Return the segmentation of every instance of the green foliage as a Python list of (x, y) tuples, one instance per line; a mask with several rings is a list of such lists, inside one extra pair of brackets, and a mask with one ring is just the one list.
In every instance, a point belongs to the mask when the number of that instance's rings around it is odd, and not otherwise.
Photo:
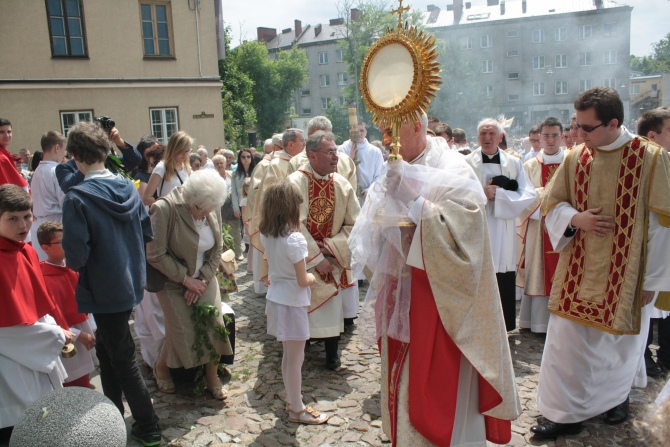
[[(225, 135), (231, 149), (237, 149), (245, 146), (247, 138), (247, 129), (252, 128), (257, 116), (253, 107), (253, 89), (254, 83), (248, 75), (240, 70), (232, 58), (228, 57), (219, 61), (219, 72), (223, 82), (222, 91), (222, 105)], [(226, 27), (225, 31), (226, 37), (226, 54), (230, 54), (229, 42), (232, 40), (230, 27)]]
[(295, 90), (300, 87), (307, 76), (308, 61), (305, 53), (296, 47), (286, 51), (279, 51), (277, 59), (273, 60), (268, 59), (268, 52), (264, 43), (256, 41), (249, 41), (243, 43), (231, 51), (228, 57), (235, 66), (253, 82), (252, 95), (252, 103), (256, 113), (257, 125), (257, 132), (261, 140), (270, 136), (274, 133), (281, 131), (288, 116), (288, 112)]
[(463, 128), (467, 136), (475, 136), (477, 123), (485, 117), (495, 117), (498, 113), (498, 108), (494, 98), (487, 97), (485, 79), (480, 74), (481, 67), (474, 61), (462, 57), (455, 43), (446, 43), (439, 40), (437, 44), (439, 53), (438, 60), (441, 65), (441, 76), (443, 81), (436, 96), (433, 100), (428, 114), (435, 116), (453, 128)]
[(233, 249), (234, 247), (234, 240), (232, 234), (232, 227), (228, 224), (223, 224), (222, 227), (222, 238), (225, 251), (229, 249)]
[[(200, 358), (201, 360), (206, 354), (209, 362), (218, 362), (220, 357), (211, 342), (211, 333), (215, 337), (223, 341), (228, 340), (229, 331), (225, 327), (217, 324), (216, 320), (221, 310), (210, 304), (202, 304), (197, 302), (191, 305), (192, 311), (191, 319), (194, 323), (195, 339), (192, 349), (197, 354), (197, 360), (193, 366), (198, 367)], [(207, 384), (202, 368), (197, 368), (196, 374), (194, 380), (196, 384), (194, 391), (196, 395), (200, 396), (204, 391)], [(226, 316), (224, 314), (224, 325), (228, 323)], [(204, 353), (207, 349), (207, 354)]]
[(349, 139), (349, 122), (347, 109), (331, 103), (325, 112), (325, 116), (330, 120), (333, 126), (333, 132), (336, 136), (336, 143), (339, 145)]
[(670, 32), (666, 36), (666, 37), (657, 42), (652, 44), (653, 54), (649, 56), (638, 57), (633, 55), (630, 56), (630, 70), (639, 71), (646, 75), (662, 72), (670, 72)]

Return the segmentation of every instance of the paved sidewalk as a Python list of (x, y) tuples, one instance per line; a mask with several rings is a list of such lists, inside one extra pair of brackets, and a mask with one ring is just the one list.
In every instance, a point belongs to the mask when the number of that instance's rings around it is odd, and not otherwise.
[[(148, 368), (143, 363), (143, 370), (157, 409), (166, 444), (177, 446), (240, 446), (244, 445), (270, 447), (289, 446), (391, 446), (381, 429), (380, 408), (380, 360), (376, 347), (364, 346), (357, 337), (358, 330), (343, 336), (340, 344), (342, 363), (346, 368), (336, 373), (324, 369), (325, 357), (322, 344), (315, 344), (308, 347), (303, 368), (303, 389), (305, 402), (322, 411), (333, 415), (326, 426), (304, 426), (288, 422), (280, 370), (282, 352), (280, 343), (265, 334), (264, 299), (254, 294), (250, 275), (242, 274), (239, 278), (239, 292), (232, 295), (230, 304), (236, 311), (237, 334), (235, 363), (230, 369), (231, 375), (225, 379), (230, 396), (223, 404), (206, 396), (193, 398), (191, 383), (177, 382), (177, 395), (166, 395), (157, 391)], [(527, 431), (539, 416), (535, 401), (544, 337), (527, 332), (510, 335), (516, 379), (524, 412), (513, 424), (513, 439), (509, 445), (555, 446), (630, 447), (642, 445), (633, 423), (662, 388), (662, 382), (651, 379), (646, 390), (635, 389), (631, 394), (631, 412), (634, 419), (615, 427), (602, 424), (602, 418), (595, 418), (587, 422), (582, 434), (541, 442), (532, 440)], [(362, 287), (361, 300), (367, 290)], [(129, 446), (140, 445), (130, 440)], [(244, 271), (246, 264), (242, 264), (239, 271)]]

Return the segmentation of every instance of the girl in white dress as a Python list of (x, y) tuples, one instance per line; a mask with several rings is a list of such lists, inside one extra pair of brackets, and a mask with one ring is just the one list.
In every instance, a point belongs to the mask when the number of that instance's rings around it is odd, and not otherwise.
[(304, 359), (305, 341), (309, 339), (308, 309), (311, 299), (311, 287), (315, 282), (315, 277), (306, 271), (305, 258), (308, 252), (306, 239), (300, 232), (300, 213), (299, 209), (302, 199), (297, 187), (284, 180), (267, 187), (263, 200), (261, 221), (259, 227), (269, 266), (269, 275), (271, 280), (266, 299), (266, 307), (268, 334), (277, 338), (283, 345), (282, 374), (287, 396), (288, 421), (313, 425), (325, 423), (330, 417), (304, 405), (301, 393), (301, 370)]

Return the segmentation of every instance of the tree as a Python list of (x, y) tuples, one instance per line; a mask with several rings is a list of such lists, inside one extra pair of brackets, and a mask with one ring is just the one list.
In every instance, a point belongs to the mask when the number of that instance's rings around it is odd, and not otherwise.
[(295, 47), (290, 50), (280, 51), (276, 60), (268, 60), (268, 52), (266, 47), (262, 42), (253, 41), (244, 43), (232, 50), (229, 57), (239, 70), (253, 81), (252, 96), (252, 102), (256, 113), (258, 134), (266, 138), (277, 132), (281, 131), (288, 117), (288, 112), (295, 89), (299, 88), (306, 77), (308, 61), (304, 52)]
[[(245, 73), (241, 71), (232, 58), (219, 60), (219, 73), (223, 82), (222, 91), (222, 105), (225, 135), (229, 143), (229, 148), (236, 149), (246, 144), (247, 130), (252, 127), (257, 118), (253, 105), (253, 90), (254, 82)], [(225, 27), (226, 54), (230, 54), (229, 42), (231, 41), (231, 27)]]
[(498, 113), (498, 107), (493, 97), (487, 96), (486, 87), (480, 74), (481, 67), (477, 63), (462, 56), (455, 43), (438, 42), (439, 55), (438, 60), (441, 65), (441, 76), (443, 81), (436, 96), (433, 100), (429, 114), (434, 115), (454, 128), (463, 128), (467, 135), (474, 135), (479, 121), (486, 117), (495, 117)]
[(331, 102), (325, 112), (325, 116), (331, 121), (333, 128), (333, 132), (336, 136), (336, 142), (338, 145), (349, 139), (349, 132), (350, 128), (347, 109)]
[(639, 71), (646, 75), (662, 72), (670, 72), (670, 33), (667, 33), (666, 37), (657, 42), (652, 44), (653, 52), (652, 56), (644, 56), (640, 57), (633, 55), (630, 56), (630, 70)]

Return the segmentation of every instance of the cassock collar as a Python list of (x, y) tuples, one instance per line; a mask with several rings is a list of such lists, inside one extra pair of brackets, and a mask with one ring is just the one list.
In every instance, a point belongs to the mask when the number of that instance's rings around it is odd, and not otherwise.
[(482, 162), (483, 164), (488, 163), (497, 164), (501, 164), (500, 153), (500, 149), (498, 149), (498, 151), (492, 156), (490, 156), (482, 151), (481, 152), (482, 158)]
[(290, 159), (294, 157), (292, 156), (286, 152), (286, 151), (282, 149), (280, 156), (282, 156), (286, 158), (286, 159)]
[(308, 167), (310, 172), (314, 177), (315, 179), (320, 180), (326, 180), (331, 178), (331, 174), (328, 174), (324, 176), (319, 175), (311, 166), (312, 165), (308, 163), (307, 167)]
[(559, 148), (558, 152), (552, 155), (545, 154), (543, 149), (542, 152), (542, 160), (544, 164), (555, 164), (560, 163), (563, 161), (564, 153), (563, 149)]

